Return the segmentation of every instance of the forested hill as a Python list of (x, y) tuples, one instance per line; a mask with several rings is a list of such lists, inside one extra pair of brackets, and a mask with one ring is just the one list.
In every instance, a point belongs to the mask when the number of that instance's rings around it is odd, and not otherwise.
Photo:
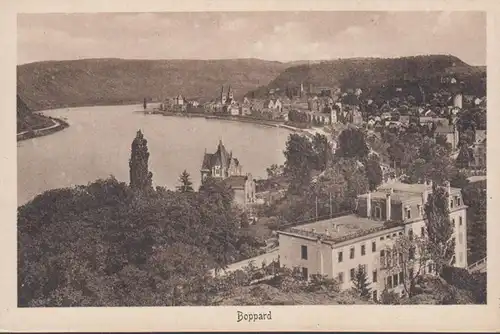
[(286, 69), (275, 79), (267, 85), (248, 94), (255, 96), (263, 96), (271, 89), (278, 89), (284, 93), (287, 87), (299, 87), (302, 82), (305, 90), (311, 85), (315, 87), (339, 87), (343, 89), (359, 88), (374, 95), (386, 94), (386, 87), (392, 87), (396, 86), (413, 91), (418, 84), (429, 91), (435, 91), (441, 88), (441, 78), (453, 76), (459, 81), (464, 81), (463, 89), (466, 94), (481, 95), (486, 95), (486, 66), (472, 66), (465, 63), (457, 57), (445, 55), (431, 55), (426, 56), (405, 57), (388, 59), (380, 58), (358, 58), (342, 59), (292, 66)]
[(289, 65), (283, 63), (253, 59), (205, 60), (136, 60), (114, 59), (86, 59), (82, 60), (37, 62), (17, 66), (17, 91), (32, 110), (77, 106), (131, 103), (137, 103), (146, 97), (155, 99), (174, 96), (180, 94), (188, 98), (212, 99), (218, 96), (222, 85), (231, 85), (236, 97), (244, 95), (248, 91), (267, 84)]

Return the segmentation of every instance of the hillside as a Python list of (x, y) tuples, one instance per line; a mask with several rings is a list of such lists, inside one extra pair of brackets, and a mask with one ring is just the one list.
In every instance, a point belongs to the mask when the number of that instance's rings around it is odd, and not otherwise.
[(385, 87), (391, 87), (398, 86), (416, 95), (418, 94), (418, 84), (428, 91), (435, 91), (441, 87), (440, 78), (448, 75), (456, 77), (458, 81), (464, 81), (464, 93), (484, 95), (486, 88), (486, 67), (470, 66), (454, 56), (431, 55), (388, 59), (378, 58), (359, 58), (341, 59), (311, 64), (304, 64), (287, 68), (275, 79), (267, 85), (248, 94), (255, 96), (264, 96), (269, 89), (278, 89), (285, 92), (287, 87), (298, 87), (302, 82), (306, 91), (310, 85), (314, 87), (339, 87), (343, 89), (360, 88), (369, 96), (384, 95), (388, 93)]
[(113, 59), (87, 59), (83, 60), (38, 62), (17, 66), (17, 90), (32, 110), (77, 106), (131, 103), (137, 103), (147, 97), (151, 99), (157, 99), (181, 94), (188, 98), (198, 98), (206, 101), (215, 98), (220, 92), (221, 85), (231, 85), (237, 97), (245, 94), (246, 92), (262, 85), (266, 85), (288, 66), (284, 63), (254, 59), (212, 60), (135, 60)]
[(54, 123), (49, 119), (37, 114), (33, 114), (31, 111), (20, 97), (21, 96), (17, 95), (17, 133), (25, 131), (34, 130), (50, 126)]

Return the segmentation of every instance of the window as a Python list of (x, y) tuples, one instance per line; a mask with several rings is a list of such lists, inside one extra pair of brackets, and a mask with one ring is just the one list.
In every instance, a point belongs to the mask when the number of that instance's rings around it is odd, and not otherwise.
[(393, 287), (392, 282), (392, 276), (388, 276), (387, 279), (387, 286), (388, 288), (392, 288)]
[(379, 219), (383, 218), (382, 217), (381, 213), (381, 209), (380, 207), (376, 207), (375, 210), (375, 217)]
[(377, 290), (373, 290), (372, 295), (372, 297), (373, 301), (377, 302), (378, 301)]
[(391, 235), (387, 235), (386, 238), (387, 239), (391, 239)]
[(411, 227), (408, 231), (408, 235), (410, 240), (413, 240), (413, 231)]
[(398, 235), (396, 233), (393, 233), (392, 237), (394, 238)]
[(459, 197), (456, 198), (457, 204), (457, 206), (461, 206), (461, 198)]
[(422, 215), (422, 208), (420, 204), (417, 205), (417, 210), (419, 215)]
[(302, 245), (301, 248), (301, 259), (307, 260), (308, 259), (307, 246)]
[(377, 275), (378, 274), (377, 270), (374, 270), (372, 273), (372, 282), (375, 283), (376, 283), (378, 278)]
[(380, 252), (380, 264), (381, 266), (385, 266), (385, 252), (386, 251), (382, 250)]
[(425, 236), (425, 228), (423, 225), (421, 228), (421, 236)]
[(353, 259), (355, 254), (355, 248), (353, 247), (351, 248), (350, 249), (350, 259)]
[(432, 272), (432, 264), (428, 264), (428, 273), (431, 274)]
[(399, 232), (399, 236), (402, 236), (403, 234), (403, 232)]
[(355, 276), (355, 269), (353, 268), (351, 269), (350, 270), (350, 280), (353, 280)]
[(404, 276), (403, 272), (400, 272), (399, 275), (399, 281), (401, 285), (404, 281)]
[(365, 245), (361, 245), (361, 255), (364, 256), (366, 252), (366, 246)]
[(304, 267), (302, 267), (302, 273), (303, 279), (307, 280), (308, 278), (308, 268)]
[(450, 203), (450, 208), (453, 208), (454, 207), (454, 203), (453, 198), (451, 198)]
[(372, 241), (372, 252), (376, 252), (376, 241)]
[(398, 274), (394, 274), (393, 277), (393, 286), (395, 287), (399, 285), (398, 282)]
[(344, 282), (344, 272), (340, 272), (338, 275), (338, 280), (340, 284), (343, 284)]
[(341, 251), (339, 252), (338, 253), (338, 261), (339, 263), (343, 261), (343, 252)]
[(455, 226), (455, 220), (453, 217), (452, 221), (452, 225)]
[(410, 219), (411, 217), (411, 211), (408, 207), (408, 209), (406, 209), (406, 215), (407, 219)]
[(463, 224), (463, 220), (461, 216), (459, 218), (459, 226), (462, 226)]
[(382, 242), (384, 240), (384, 236), (381, 236), (380, 239)]

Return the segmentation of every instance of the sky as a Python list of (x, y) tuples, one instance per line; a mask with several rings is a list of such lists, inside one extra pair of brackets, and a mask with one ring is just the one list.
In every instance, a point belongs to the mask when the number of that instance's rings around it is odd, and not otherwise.
[(64, 60), (90, 58), (159, 59), (208, 59), (255, 58), (280, 61), (317, 60), (357, 57), (396, 57), (429, 54), (451, 54), (472, 65), (486, 65), (486, 16), (484, 12), (310, 12), (204, 12), (182, 13), (92, 13), (70, 14), (19, 14), (17, 26), (18, 64), (49, 60)]

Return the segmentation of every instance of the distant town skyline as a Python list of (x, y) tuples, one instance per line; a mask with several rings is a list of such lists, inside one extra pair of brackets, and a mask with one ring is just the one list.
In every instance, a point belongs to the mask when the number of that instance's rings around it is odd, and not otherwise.
[(283, 62), (305, 60), (322, 60), (357, 57), (385, 57), (389, 58), (430, 54), (451, 54), (472, 65), (486, 65), (486, 14), (482, 12), (192, 12), (180, 13), (92, 13), (70, 14), (18, 14), (17, 64), (51, 60), (65, 60), (91, 58), (158, 59), (217, 59), (256, 58)]

